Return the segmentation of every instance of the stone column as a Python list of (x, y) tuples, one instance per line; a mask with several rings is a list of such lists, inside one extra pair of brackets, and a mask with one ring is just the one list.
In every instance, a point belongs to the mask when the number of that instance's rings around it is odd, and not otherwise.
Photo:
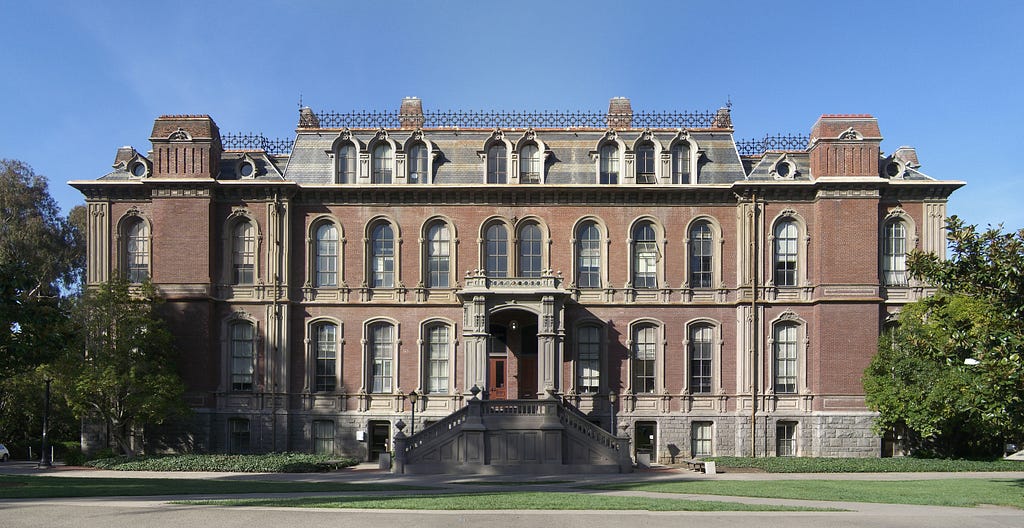
[(465, 360), (465, 387), (471, 387), (475, 385), (483, 390), (487, 390), (488, 346), (488, 319), (486, 297), (477, 294), (470, 302), (463, 303), (464, 317), (463, 336)]

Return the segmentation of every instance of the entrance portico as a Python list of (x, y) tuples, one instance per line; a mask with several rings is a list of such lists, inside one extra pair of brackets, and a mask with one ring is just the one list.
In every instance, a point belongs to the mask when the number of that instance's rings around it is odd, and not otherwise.
[(564, 324), (564, 303), (569, 294), (561, 286), (561, 279), (548, 271), (538, 278), (488, 278), (481, 269), (466, 274), (465, 288), (457, 292), (464, 306), (463, 340), (465, 348), (465, 377), (467, 390), (474, 385), (480, 388), (488, 399), (527, 399), (556, 397), (562, 390), (560, 375), (563, 358)]

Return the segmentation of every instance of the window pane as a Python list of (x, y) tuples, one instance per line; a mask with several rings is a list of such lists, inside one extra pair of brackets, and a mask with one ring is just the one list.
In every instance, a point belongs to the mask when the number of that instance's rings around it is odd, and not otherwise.
[(391, 149), (389, 145), (382, 142), (377, 145), (373, 150), (372, 155), (372, 166), (371, 183), (378, 184), (388, 184), (392, 183), (392, 170)]
[(332, 287), (337, 286), (338, 264), (338, 231), (335, 225), (330, 223), (326, 223), (317, 228), (316, 235), (316, 276), (315, 285), (319, 287)]
[(643, 326), (634, 329), (633, 358), (632, 370), (633, 374), (633, 392), (638, 393), (653, 393), (655, 389), (656, 336), (656, 326)]
[(636, 164), (637, 170), (636, 181), (640, 184), (651, 184), (655, 183), (655, 150), (652, 144), (647, 143), (638, 147), (636, 153)]
[(408, 160), (409, 166), (409, 170), (408, 183), (428, 183), (429, 177), (427, 159), (427, 150), (425, 146), (421, 144), (417, 144), (411, 147)]
[(657, 288), (657, 248), (654, 229), (650, 223), (645, 222), (638, 225), (634, 230), (633, 251), (634, 271), (633, 284), (635, 288)]
[(797, 369), (797, 326), (790, 324), (780, 324), (775, 327), (775, 331), (773, 347), (773, 353), (775, 360), (775, 376), (774, 389), (776, 393), (796, 393)]
[(596, 224), (589, 222), (581, 226), (578, 236), (578, 258), (577, 285), (581, 288), (601, 288), (601, 247), (600, 232)]
[(428, 330), (428, 345), (427, 358), (428, 368), (427, 393), (444, 394), (448, 392), (449, 382), (448, 374), (449, 366), (449, 354), (450, 348), (448, 327), (443, 325), (435, 325)]
[(693, 422), (691, 431), (692, 443), (692, 455), (695, 457), (712, 456), (712, 422)]
[(691, 183), (690, 178), (690, 149), (688, 144), (684, 142), (679, 142), (673, 147), (672, 154), (672, 184), (680, 184)]
[(242, 322), (232, 324), (230, 328), (231, 380), (231, 391), (250, 391), (253, 387), (254, 363), (254, 343), (253, 328), (251, 324)]
[(506, 226), (499, 224), (493, 224), (486, 229), (485, 238), (485, 270), (488, 277), (499, 278), (508, 276), (508, 236)]
[(248, 453), (250, 450), (250, 425), (248, 419), (233, 418), (229, 420), (229, 451), (233, 453)]
[(394, 284), (394, 235), (390, 224), (382, 223), (375, 226), (372, 231), (371, 247), (372, 257), (372, 277), (371, 288), (391, 288)]
[(782, 221), (775, 227), (774, 252), (774, 281), (777, 286), (796, 286), (797, 282), (798, 230), (794, 221)]
[(796, 456), (796, 424), (792, 422), (778, 422), (776, 428), (776, 456)]
[(690, 342), (690, 389), (692, 393), (712, 393), (713, 328), (709, 326), (698, 326), (691, 329)]
[(255, 250), (255, 230), (249, 221), (240, 221), (233, 227), (231, 250), (232, 248), (233, 283), (240, 285), (254, 284)]
[(149, 278), (149, 245), (148, 226), (144, 220), (136, 219), (128, 228), (126, 244), (126, 268), (127, 278), (130, 283), (141, 283)]
[(600, 328), (592, 326), (580, 327), (577, 333), (577, 391), (581, 393), (595, 393), (600, 391)]
[(337, 385), (336, 367), (337, 353), (337, 327), (332, 324), (323, 324), (318, 326), (316, 331), (315, 352), (315, 390), (330, 392), (335, 390)]
[(428, 254), (428, 265), (427, 288), (449, 288), (450, 254), (450, 235), (448, 225), (440, 221), (432, 225), (428, 230), (427, 250)]
[(370, 333), (371, 337), (369, 345), (371, 350), (371, 393), (392, 393), (392, 363), (394, 342), (393, 327), (386, 323), (378, 323), (373, 326)]
[(520, 230), (519, 253), (520, 276), (525, 277), (540, 277), (542, 272), (542, 236), (540, 228), (537, 224), (527, 224)]
[(700, 222), (693, 227), (690, 234), (690, 282), (692, 288), (712, 288), (712, 260), (713, 256), (712, 233), (709, 225), (705, 222)]
[(490, 147), (487, 152), (487, 183), (494, 184), (503, 184), (507, 183), (507, 173), (506, 168), (507, 160), (506, 147), (502, 144), (497, 144)]
[(618, 148), (616, 144), (607, 144), (600, 149), (599, 184), (618, 184), (619, 161)]
[(315, 420), (313, 423), (313, 429), (314, 451), (316, 454), (327, 455), (334, 454), (335, 425), (333, 421), (325, 420)]
[(337, 154), (337, 183), (355, 183), (356, 179), (356, 151), (354, 146), (350, 144), (345, 144), (340, 147)]
[(907, 246), (906, 224), (898, 220), (886, 224), (885, 231), (885, 237), (883, 245), (883, 280), (886, 285), (895, 286), (907, 286), (906, 260)]
[(520, 183), (540, 183), (540, 166), (539, 151), (537, 146), (532, 144), (524, 146), (520, 154)]

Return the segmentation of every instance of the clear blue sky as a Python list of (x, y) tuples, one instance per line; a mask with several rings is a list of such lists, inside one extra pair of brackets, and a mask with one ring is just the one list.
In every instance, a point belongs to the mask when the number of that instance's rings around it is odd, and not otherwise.
[(396, 109), (403, 96), (420, 96), (428, 109), (505, 110), (605, 110), (612, 96), (628, 96), (637, 110), (710, 110), (731, 101), (738, 140), (779, 132), (805, 134), (822, 113), (870, 113), (878, 118), (887, 153), (902, 145), (916, 146), (923, 172), (935, 178), (967, 181), (967, 186), (954, 194), (948, 210), (972, 223), (1024, 227), (1020, 169), (1024, 99), (1020, 93), (1024, 71), (1023, 3), (1017, 2), (840, 2), (818, 1), (476, 2), (193, 1), (59, 2), (0, 0), (0, 72), (0, 157), (21, 159), (49, 178), (52, 193), (65, 210), (85, 200), (65, 182), (98, 177), (109, 170), (118, 146), (130, 145), (145, 153), (153, 119), (160, 114), (209, 113), (224, 132), (260, 132), (272, 138), (293, 135), (299, 98), (316, 110)]

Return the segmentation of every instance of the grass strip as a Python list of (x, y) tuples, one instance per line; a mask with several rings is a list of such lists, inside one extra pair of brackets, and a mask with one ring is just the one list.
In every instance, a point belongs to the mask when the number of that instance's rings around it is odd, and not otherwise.
[(285, 507), (363, 509), (427, 510), (632, 510), (659, 511), (839, 511), (829, 509), (734, 503), (730, 502), (702, 501), (663, 498), (627, 497), (565, 492), (508, 492), (504, 493), (449, 493), (434, 495), (421, 495), (360, 497), (356, 496), (217, 500), (179, 501), (175, 504), (259, 507)]
[(287, 482), (239, 480), (186, 479), (91, 478), (0, 475), (0, 498), (47, 498), (70, 497), (134, 496), (209, 494), (334, 492), (355, 492), (425, 490), (436, 488), (385, 484), (367, 484), (332, 482)]
[(708, 459), (716, 461), (718, 467), (727, 472), (729, 468), (755, 468), (771, 473), (810, 473), (907, 472), (1024, 471), (1024, 461), (1007, 460), (1003, 459), (984, 460), (924, 459), (908, 457), (880, 458), (824, 458), (802, 457), (764, 457), (760, 458), (738, 457), (716, 457)]
[(654, 492), (811, 500), (969, 507), (975, 507), (983, 504), (1024, 508), (1024, 479), (937, 479), (932, 480), (876, 481), (832, 480), (708, 481), (642, 482), (597, 485), (589, 489), (643, 491)]

